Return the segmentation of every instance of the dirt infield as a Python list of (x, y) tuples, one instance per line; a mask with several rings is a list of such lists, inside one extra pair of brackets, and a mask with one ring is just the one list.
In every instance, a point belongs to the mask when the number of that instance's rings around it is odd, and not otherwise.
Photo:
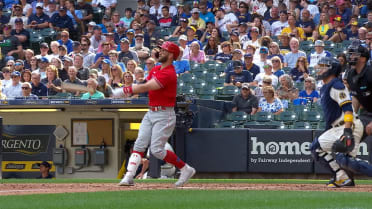
[[(172, 183), (138, 183), (134, 186), (129, 187), (117, 186), (117, 184), (109, 183), (75, 183), (65, 184), (61, 183), (57, 184), (51, 183), (39, 184), (35, 183), (23, 184), (18, 184), (7, 183), (3, 184), (0, 184), (0, 195), (18, 195), (33, 194), (56, 193), (92, 192), (101, 191), (119, 191), (144, 190), (175, 189)], [(255, 190), (300, 191), (328, 191), (351, 192), (372, 192), (372, 185), (359, 185), (355, 187), (341, 188), (327, 188), (322, 184), (259, 184), (237, 183), (232, 184), (230, 183), (222, 183), (218, 184), (214, 183), (190, 183), (179, 189), (208, 190)]]

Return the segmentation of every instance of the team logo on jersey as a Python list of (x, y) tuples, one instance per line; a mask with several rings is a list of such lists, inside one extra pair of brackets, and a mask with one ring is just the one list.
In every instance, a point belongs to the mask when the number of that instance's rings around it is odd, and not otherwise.
[(345, 99), (346, 98), (346, 94), (343, 92), (342, 91), (339, 95), (340, 99)]

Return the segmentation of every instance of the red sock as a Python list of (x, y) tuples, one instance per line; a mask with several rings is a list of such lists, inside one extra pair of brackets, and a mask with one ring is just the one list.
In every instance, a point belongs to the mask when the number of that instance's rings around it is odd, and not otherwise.
[(174, 153), (168, 150), (167, 151), (165, 158), (163, 160), (174, 165), (179, 169), (183, 168), (185, 165), (185, 163)]

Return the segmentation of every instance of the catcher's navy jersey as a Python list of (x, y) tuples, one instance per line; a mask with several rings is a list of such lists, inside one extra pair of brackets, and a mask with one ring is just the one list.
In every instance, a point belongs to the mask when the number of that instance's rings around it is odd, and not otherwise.
[(324, 114), (324, 119), (326, 123), (326, 130), (330, 129), (333, 123), (338, 120), (343, 116), (343, 112), (348, 111), (352, 111), (352, 107), (351, 98), (349, 93), (340, 79), (335, 78), (327, 84), (323, 85), (324, 86), (320, 89), (321, 97), (321, 103)]

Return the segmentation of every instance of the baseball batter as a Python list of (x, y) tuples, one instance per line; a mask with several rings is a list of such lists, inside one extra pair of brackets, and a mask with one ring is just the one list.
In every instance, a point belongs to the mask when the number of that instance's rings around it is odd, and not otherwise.
[(135, 94), (147, 92), (149, 93), (149, 110), (145, 115), (141, 123), (137, 139), (134, 146), (133, 151), (129, 159), (126, 174), (119, 184), (121, 186), (130, 186), (134, 185), (133, 178), (147, 147), (150, 146), (150, 150), (153, 155), (159, 159), (163, 160), (176, 166), (181, 172), (179, 179), (175, 184), (176, 188), (182, 186), (196, 173), (195, 169), (185, 163), (173, 152), (165, 149), (165, 145), (174, 130), (176, 122), (176, 116), (174, 110), (174, 106), (176, 102), (177, 78), (174, 66), (172, 64), (173, 60), (176, 60), (179, 55), (180, 51), (178, 46), (171, 42), (165, 42), (161, 47), (159, 61), (161, 65), (154, 67), (150, 72), (147, 78), (147, 83), (123, 88), (119, 94), (126, 97)]
[(354, 117), (351, 98), (347, 89), (338, 77), (341, 72), (341, 66), (336, 59), (325, 57), (320, 60), (318, 64), (319, 71), (317, 72), (318, 79), (323, 80), (324, 84), (321, 90), (321, 103), (324, 113), (324, 117), (326, 124), (326, 131), (317, 138), (315, 138), (311, 146), (312, 154), (315, 160), (319, 161), (323, 165), (331, 170), (334, 176), (330, 181), (327, 186), (332, 188), (336, 187), (351, 186), (355, 186), (353, 176), (340, 167), (334, 158), (334, 154), (341, 153), (345, 153), (351, 156), (355, 157), (359, 148), (359, 144), (363, 133), (363, 126), (360, 120), (356, 117)]

